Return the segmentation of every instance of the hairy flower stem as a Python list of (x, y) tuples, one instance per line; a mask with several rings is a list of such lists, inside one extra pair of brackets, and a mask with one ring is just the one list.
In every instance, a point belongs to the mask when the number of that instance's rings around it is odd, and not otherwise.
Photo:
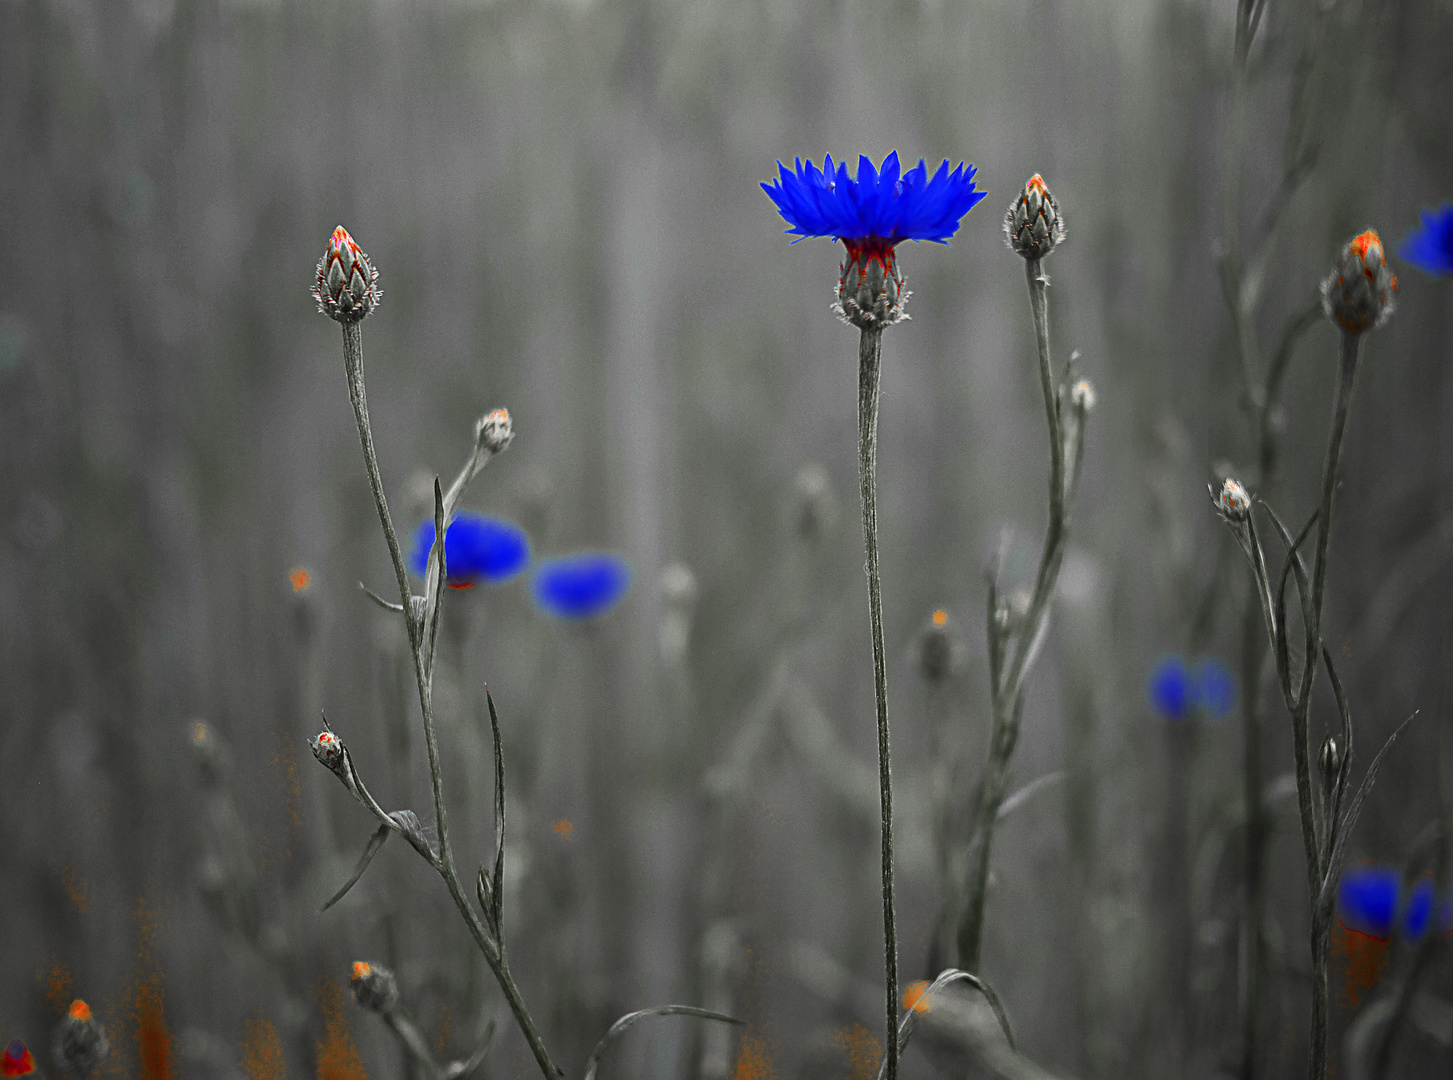
[(886, 1080), (896, 1080), (898, 1060), (897, 948), (894, 906), (892, 833), (892, 799), (888, 712), (876, 511), (876, 441), (879, 393), (882, 326), (861, 329), (858, 414), (860, 487), (868, 576), (879, 758), (886, 1007)]
[(1325, 1080), (1328, 1054), (1328, 977), (1332, 907), (1331, 898), (1323, 899), (1323, 880), (1329, 871), (1336, 825), (1331, 819), (1323, 823), (1325, 846), (1319, 837), (1310, 762), (1309, 721), (1312, 688), (1322, 642), (1321, 630), (1331, 526), (1343, 444), (1361, 346), (1361, 334), (1342, 332), (1339, 378), (1324, 468), (1322, 500), (1317, 525), (1317, 537), (1310, 601), (1311, 623), (1306, 629), (1307, 648), (1292, 717), (1298, 794), (1310, 892), (1312, 979), (1311, 1080)]
[(432, 711), (431, 677), (426, 670), (424, 656), (426, 641), (425, 627), (415, 622), (410, 587), (383, 488), (370, 426), (366, 397), (360, 324), (356, 321), (342, 323), (345, 363), (348, 386), (369, 481), (396, 575), (405, 625), (409, 637), (424, 726), (435, 810), (439, 849), (434, 866), (444, 880), (455, 903), (495, 975), (524, 1036), (547, 1080), (558, 1080), (563, 1074), (554, 1066), (498, 948), (493, 943), (465, 895), (458, 878), (450, 848), (439, 755)]
[[(1049, 518), (1044, 546), (1031, 603), (1005, 671), (991, 663), (992, 731), (977, 816), (977, 844), (965, 888), (966, 901), (958, 929), (959, 968), (976, 973), (979, 969), (989, 864), (996, 821), (1006, 792), (1009, 761), (1016, 746), (1024, 700), (1025, 679), (1044, 639), (1050, 602), (1054, 593), (1067, 539), (1067, 497), (1064, 429), (1050, 350), (1047, 292), (1048, 282), (1039, 259), (1026, 259), (1026, 274), (1051, 451)], [(989, 635), (996, 635), (995, 613), (991, 610)], [(999, 655), (998, 649), (991, 648), (991, 655)]]

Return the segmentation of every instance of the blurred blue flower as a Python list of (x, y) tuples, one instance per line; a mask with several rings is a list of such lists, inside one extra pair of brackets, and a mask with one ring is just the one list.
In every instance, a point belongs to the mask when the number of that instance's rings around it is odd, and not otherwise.
[(1385, 866), (1365, 865), (1344, 870), (1338, 889), (1338, 907), (1340, 921), (1349, 928), (1380, 938), (1390, 937), (1395, 921), (1402, 878), (1397, 870)]
[[(446, 584), (456, 588), (468, 588), (479, 582), (498, 584), (511, 580), (525, 570), (531, 558), (528, 538), (520, 527), (509, 521), (470, 512), (462, 512), (455, 515), (445, 530)], [(434, 544), (435, 530), (433, 520), (426, 520), (417, 527), (408, 562), (415, 575), (424, 576)]]
[(1432, 276), (1453, 276), (1453, 203), (1445, 203), (1438, 210), (1426, 209), (1421, 210), (1421, 225), (1407, 235), (1399, 251), (1401, 256)]
[(1236, 679), (1228, 667), (1218, 658), (1206, 657), (1199, 664), (1197, 670), (1197, 689), (1198, 703), (1205, 714), (1212, 719), (1224, 719), (1235, 706), (1237, 694)]
[(880, 173), (866, 156), (860, 156), (856, 179), (848, 176), (846, 163), (835, 164), (828, 154), (821, 170), (811, 161), (796, 160), (792, 171), (779, 163), (779, 179), (760, 184), (791, 228), (785, 231), (803, 237), (832, 237), (850, 241), (875, 237), (893, 244), (910, 239), (945, 243), (956, 231), (962, 218), (986, 195), (974, 187), (975, 166), (961, 164), (951, 172), (946, 158), (931, 178), (923, 160), (902, 175), (896, 149), (886, 156)]
[(1196, 706), (1198, 689), (1191, 672), (1183, 658), (1174, 654), (1167, 654), (1158, 659), (1151, 669), (1147, 683), (1147, 694), (1153, 708), (1163, 718), (1174, 721), (1184, 720)]
[(1427, 931), (1432, 920), (1434, 901), (1434, 882), (1427, 877), (1416, 882), (1408, 892), (1402, 918), (1402, 927), (1407, 936), (1414, 940), (1421, 938)]
[(631, 567), (625, 560), (613, 554), (602, 552), (588, 552), (549, 559), (541, 563), (535, 574), (532, 590), (537, 605), (550, 616), (569, 621), (583, 621), (595, 618), (609, 611), (624, 597), (630, 586), (632, 575)]

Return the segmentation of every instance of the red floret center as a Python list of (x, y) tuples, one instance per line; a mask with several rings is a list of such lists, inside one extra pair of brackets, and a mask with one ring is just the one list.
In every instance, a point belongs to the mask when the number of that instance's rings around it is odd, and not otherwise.
[(878, 261), (883, 267), (887, 277), (895, 272), (895, 246), (899, 242), (876, 236), (855, 238), (841, 238), (847, 250), (850, 262), (865, 267), (869, 261)]

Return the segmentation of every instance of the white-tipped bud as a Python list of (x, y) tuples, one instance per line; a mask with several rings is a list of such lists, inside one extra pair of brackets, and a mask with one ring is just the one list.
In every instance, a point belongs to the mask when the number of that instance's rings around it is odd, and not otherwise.
[(1213, 491), (1213, 501), (1216, 508), (1223, 518), (1234, 524), (1245, 522), (1250, 515), (1251, 499), (1245, 488), (1238, 480), (1227, 477), (1218, 493)]
[(1071, 406), (1083, 415), (1087, 415), (1094, 410), (1097, 399), (1093, 386), (1088, 379), (1082, 379), (1075, 383), (1070, 392), (1070, 398)]
[(507, 409), (501, 408), (492, 411), (479, 419), (476, 423), (476, 439), (479, 447), (490, 454), (498, 454), (509, 446), (513, 438), (512, 419)]
[(343, 773), (345, 748), (343, 742), (334, 733), (325, 730), (314, 737), (310, 743), (315, 758), (340, 777)]
[(76, 999), (71, 1004), (66, 1015), (55, 1029), (52, 1048), (54, 1061), (65, 1072), (84, 1076), (97, 1066), (109, 1053), (109, 1040), (104, 1027), (97, 1022), (85, 1000)]

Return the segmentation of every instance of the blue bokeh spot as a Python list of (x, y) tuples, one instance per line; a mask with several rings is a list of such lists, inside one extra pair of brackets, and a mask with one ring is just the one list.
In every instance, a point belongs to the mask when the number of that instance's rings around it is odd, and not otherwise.
[(549, 559), (541, 563), (536, 572), (533, 583), (533, 596), (540, 609), (553, 617), (569, 621), (583, 621), (593, 619), (611, 610), (625, 595), (629, 589), (632, 577), (631, 567), (625, 560), (613, 554), (602, 552), (589, 552)]
[[(448, 525), (445, 532), (446, 583), (458, 587), (484, 582), (495, 585), (511, 580), (526, 569), (531, 557), (528, 539), (522, 528), (510, 521), (470, 512), (460, 512)], [(409, 568), (418, 576), (425, 575), (435, 539), (434, 523), (427, 519), (417, 527), (409, 557)]]

